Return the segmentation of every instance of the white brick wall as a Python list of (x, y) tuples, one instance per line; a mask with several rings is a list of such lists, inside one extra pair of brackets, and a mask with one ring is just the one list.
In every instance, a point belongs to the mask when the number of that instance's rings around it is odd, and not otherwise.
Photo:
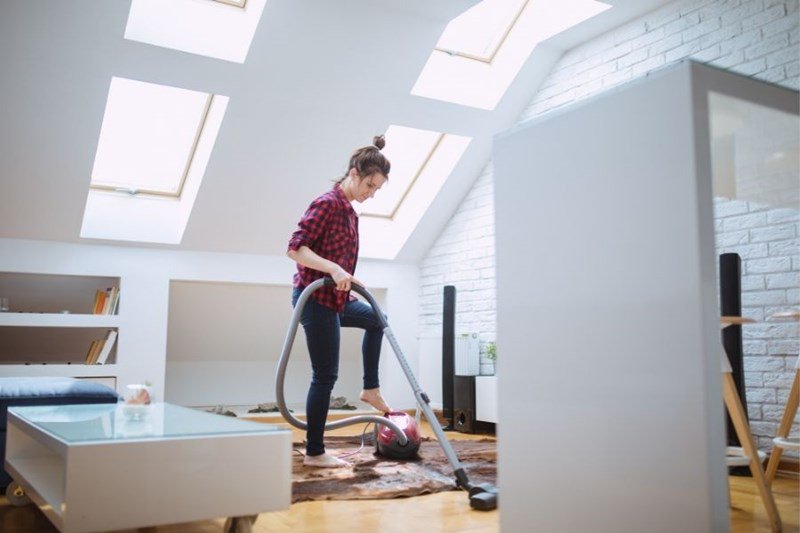
[(455, 285), (457, 290), (457, 309), (456, 332), (480, 332), (482, 341), (494, 340), (495, 324), (494, 212), (492, 172), (490, 164), (479, 177), (453, 217), (434, 245), (421, 265), (420, 319), (422, 336), (441, 335), (443, 292), (443, 285)]
[(521, 121), (643, 75), (652, 70), (677, 61), (688, 58), (800, 90), (800, 65), (798, 61), (798, 1), (753, 0), (749, 1), (733, 0), (727, 1), (685, 0), (674, 2), (654, 12), (567, 52), (555, 67), (521, 117)]
[(737, 253), (741, 256), (742, 288), (742, 315), (758, 321), (743, 327), (744, 364), (749, 416), (754, 433), (758, 438), (759, 447), (768, 449), (783, 413), (800, 347), (800, 323), (783, 321), (770, 318), (776, 313), (800, 305), (800, 214), (797, 209), (767, 207), (756, 203), (718, 198), (715, 203), (717, 253)]
[[(563, 54), (520, 119), (525, 120), (640, 77), (649, 71), (689, 58), (791, 88), (800, 90), (799, 0), (678, 0)], [(495, 339), (495, 308), (493, 194), (492, 164), (488, 165), (421, 264), (420, 336), (441, 335), (442, 286), (449, 284), (457, 286), (456, 332), (478, 332), (483, 342)], [(719, 252), (734, 251), (742, 254), (744, 314), (761, 321), (778, 308), (800, 304), (800, 268), (798, 216), (795, 210), (771, 210), (744, 202), (716, 202)], [(748, 401), (753, 428), (761, 447), (769, 448), (788, 393), (798, 348), (799, 327), (794, 324), (768, 323), (749, 326), (745, 329), (745, 360)]]

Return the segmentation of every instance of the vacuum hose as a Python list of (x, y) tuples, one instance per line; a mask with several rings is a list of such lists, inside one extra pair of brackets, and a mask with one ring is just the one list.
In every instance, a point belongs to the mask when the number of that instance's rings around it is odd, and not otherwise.
[[(279, 361), (276, 379), (276, 389), (277, 405), (282, 416), (293, 426), (303, 430), (307, 430), (307, 424), (293, 415), (287, 408), (284, 393), (284, 385), (286, 369), (304, 307), (311, 294), (324, 285), (335, 286), (335, 282), (330, 278), (321, 278), (308, 285), (301, 293), (294, 308), (287, 334)], [(330, 430), (357, 424), (373, 423), (389, 427), (395, 434), (401, 447), (408, 443), (408, 438), (399, 426), (386, 417), (375, 415), (360, 415), (326, 423), (325, 430)], [(385, 318), (373, 296), (364, 288), (354, 282), (350, 289), (365, 297), (374, 310), (383, 329), (389, 326)]]
[[(363, 286), (353, 283), (351, 289), (365, 298), (372, 307), (383, 329), (385, 338), (395, 353), (398, 362), (412, 388), (417, 404), (426, 418), (454, 472), (457, 486), (469, 492), (470, 506), (475, 510), (489, 511), (497, 508), (498, 500), (498, 490), (489, 483), (472, 484), (430, 406), (430, 399), (420, 386), (412, 372), (393, 333), (373, 296)], [(277, 404), (282, 416), (292, 425), (303, 430), (307, 429), (307, 424), (293, 416), (286, 406), (284, 394), (284, 383), (286, 368), (303, 308), (311, 294), (324, 285), (335, 286), (335, 282), (330, 278), (322, 278), (308, 285), (302, 292), (295, 306), (279, 362), (276, 380)], [(389, 427), (394, 433), (400, 446), (406, 446), (409, 442), (408, 437), (399, 426), (386, 417), (373, 415), (363, 415), (348, 418), (326, 424), (325, 429), (334, 429), (360, 423), (373, 423)]]

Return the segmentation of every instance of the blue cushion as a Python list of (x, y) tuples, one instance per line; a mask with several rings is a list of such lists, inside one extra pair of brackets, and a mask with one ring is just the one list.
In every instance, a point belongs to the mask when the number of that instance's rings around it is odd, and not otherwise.
[(6, 442), (7, 410), (11, 406), (54, 405), (115, 403), (120, 399), (116, 391), (102, 384), (73, 378), (57, 377), (13, 377), (9, 378), (0, 378), (0, 488), (4, 488), (12, 480), (3, 469)]

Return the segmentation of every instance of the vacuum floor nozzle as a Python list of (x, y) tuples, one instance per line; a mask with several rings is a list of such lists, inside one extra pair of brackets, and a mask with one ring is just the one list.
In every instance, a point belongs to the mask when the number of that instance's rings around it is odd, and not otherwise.
[(473, 509), (487, 511), (492, 510), (497, 508), (498, 500), (498, 492), (495, 486), (488, 483), (481, 483), (469, 486), (469, 493), (470, 505)]
[(497, 508), (498, 500), (498, 494), (495, 492), (483, 492), (470, 497), (470, 507), (477, 510), (488, 511), (493, 510)]

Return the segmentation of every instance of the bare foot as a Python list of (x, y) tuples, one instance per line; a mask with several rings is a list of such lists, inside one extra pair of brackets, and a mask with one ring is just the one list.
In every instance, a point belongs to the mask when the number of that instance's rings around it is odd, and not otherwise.
[(382, 397), (379, 388), (375, 388), (362, 390), (360, 396), (360, 400), (369, 404), (377, 410), (383, 413), (391, 412), (391, 409)]
[(340, 468), (353, 466), (348, 462), (326, 453), (320, 454), (322, 455), (310, 456), (306, 455), (303, 462), (304, 466), (323, 468)]

